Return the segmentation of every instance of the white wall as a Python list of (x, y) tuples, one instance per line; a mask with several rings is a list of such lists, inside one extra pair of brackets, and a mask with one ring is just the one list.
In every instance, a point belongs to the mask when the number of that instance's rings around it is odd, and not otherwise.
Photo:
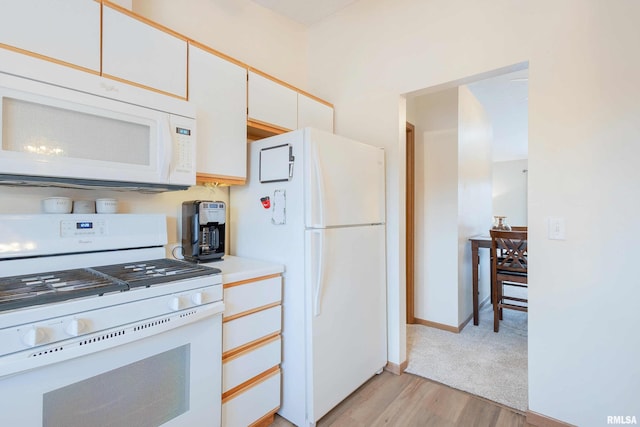
[(304, 27), (265, 8), (249, 0), (133, 0), (133, 11), (260, 70), (306, 91), (307, 83), (307, 35)]
[[(406, 236), (415, 239), (415, 317), (457, 328), (472, 315), (471, 256), (469, 237), (487, 232), (491, 225), (491, 126), (483, 107), (465, 85), (408, 99), (407, 104), (411, 111), (416, 128), (415, 197), (415, 236)], [(489, 275), (487, 253), (481, 251), (482, 260), (479, 278), (480, 302), (489, 296)]]
[(493, 207), (493, 215), (506, 216), (506, 224), (520, 226), (527, 225), (527, 215), (528, 171), (528, 162), (526, 158), (521, 160), (502, 161), (493, 163), (493, 183), (492, 187)]
[(458, 228), (458, 89), (455, 88), (408, 100), (416, 106), (415, 175), (415, 244), (415, 302), (414, 313), (417, 318), (454, 327), (458, 327), (458, 244), (457, 240)]
[[(640, 390), (640, 346), (635, 325), (640, 323), (640, 289), (634, 267), (637, 247), (634, 237), (640, 234), (640, 198), (633, 196), (640, 174), (636, 159), (640, 157), (640, 128), (636, 125), (640, 112), (640, 83), (640, 56), (635, 54), (640, 33), (640, 2), (629, 0), (610, 1), (580, 0), (523, 2), (444, 0), (361, 0), (310, 30), (310, 89), (336, 104), (336, 132), (387, 148), (388, 233), (389, 358), (399, 364), (405, 358), (403, 254), (404, 236), (404, 111), (398, 111), (398, 99), (408, 92), (449, 83), (528, 61), (529, 67), (529, 197), (528, 218), (530, 246), (529, 379), (529, 409), (577, 425), (603, 425), (611, 414), (637, 415)], [(567, 240), (547, 241), (546, 222), (548, 215), (566, 218)]]
[[(491, 165), (492, 125), (483, 107), (467, 86), (460, 86), (458, 92), (458, 186), (457, 190), (458, 200), (458, 233), (457, 237), (458, 265), (457, 275), (458, 303), (457, 321), (459, 326), (469, 319), (473, 311), (472, 274), (471, 251), (469, 237), (487, 233), (492, 223), (491, 213), (492, 209), (491, 188)], [(488, 298), (490, 291), (490, 281), (487, 250), (480, 250), (480, 260), (478, 281), (480, 302)]]

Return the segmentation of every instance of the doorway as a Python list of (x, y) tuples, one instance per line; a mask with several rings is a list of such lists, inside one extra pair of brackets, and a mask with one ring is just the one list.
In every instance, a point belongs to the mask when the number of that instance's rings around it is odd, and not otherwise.
[[(494, 119), (482, 101), (495, 81), (473, 87), (474, 83), (488, 76), (478, 76), (472, 84), (469, 80), (407, 95), (407, 119), (414, 129), (407, 128), (406, 140), (407, 236), (407, 341), (408, 371), (498, 401), (499, 384), (489, 390), (481, 390), (475, 386), (492, 383), (483, 361), (495, 360), (490, 352), (503, 347), (494, 340), (518, 338), (517, 345), (508, 345), (515, 352), (511, 360), (519, 360), (512, 382), (515, 401), (500, 401), (507, 406), (526, 409), (527, 370), (527, 318), (504, 318), (499, 334), (486, 334), (485, 327), (492, 329), (492, 311), (490, 303), (484, 306), (489, 311), (481, 314), (479, 326), (466, 325), (471, 315), (471, 273), (469, 236), (487, 234), (492, 222), (494, 200), (499, 195), (492, 191), (495, 162), (502, 162), (506, 173), (517, 172), (515, 176), (509, 175), (508, 182), (526, 182), (527, 164), (518, 163), (525, 159), (503, 157), (512, 146), (498, 149), (503, 158), (494, 158), (492, 148), (496, 133), (487, 131)], [(500, 77), (507, 86), (518, 89), (517, 101), (527, 103), (528, 72), (525, 67), (518, 69), (524, 75), (513, 75), (514, 69), (488, 77)], [(526, 225), (526, 200), (509, 194), (509, 202), (497, 205), (511, 221), (513, 225)], [(480, 261), (484, 274), (480, 301), (488, 299), (490, 288), (488, 254)], [(505, 118), (511, 124), (516, 123), (515, 108), (511, 108)], [(441, 373), (461, 374), (462, 382), (457, 377), (437, 376)], [(521, 186), (512, 186), (519, 196), (526, 195)], [(454, 351), (451, 342), (438, 342), (442, 338), (459, 344)], [(467, 371), (460, 368), (480, 365), (484, 367)], [(527, 134), (526, 106), (523, 134)], [(438, 328), (459, 333), (445, 334)]]
[[(499, 73), (489, 78), (483, 75), (473, 82), (453, 82), (451, 87), (420, 91), (407, 95), (406, 150), (406, 261), (406, 324), (420, 323), (456, 332), (462, 330), (470, 319), (472, 310), (471, 269), (469, 237), (488, 233), (494, 215), (506, 215), (513, 225), (526, 226), (527, 124), (528, 71), (526, 67), (519, 70)], [(486, 301), (490, 293), (489, 268), (482, 263), (480, 274), (480, 302)], [(497, 177), (504, 175), (511, 186), (499, 191), (492, 173)]]

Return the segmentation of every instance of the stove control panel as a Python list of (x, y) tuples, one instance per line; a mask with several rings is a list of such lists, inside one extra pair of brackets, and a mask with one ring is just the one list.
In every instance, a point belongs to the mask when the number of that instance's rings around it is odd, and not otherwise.
[(96, 220), (64, 220), (60, 222), (61, 237), (72, 237), (95, 236), (101, 236), (106, 234), (106, 221), (98, 219)]
[[(48, 316), (48, 311), (68, 306), (70, 311), (75, 304), (82, 304), (83, 300), (78, 300), (45, 306), (37, 306), (23, 311), (33, 310), (41, 315), (45, 320), (5, 328), (0, 322), (0, 341), (2, 345), (0, 357), (30, 349), (37, 349), (38, 353), (48, 354), (51, 348), (68, 347), (75, 338), (92, 343), (92, 335), (99, 335), (98, 341), (102, 341), (105, 332), (117, 328), (130, 328), (151, 333), (161, 325), (171, 326), (163, 317), (187, 318), (198, 312), (200, 307), (223, 303), (223, 292), (220, 276), (203, 276), (189, 282), (178, 282), (150, 288), (135, 288), (130, 291), (112, 294), (85, 300), (87, 303), (93, 301), (97, 303), (111, 301), (113, 305), (86, 310), (79, 309), (75, 313), (59, 316)], [(177, 327), (179, 323), (172, 320), (171, 324)], [(164, 319), (159, 321), (149, 320), (158, 318)], [(224, 310), (224, 306), (220, 306), (220, 313)], [(155, 292), (159, 294), (154, 296), (148, 295)], [(191, 282), (194, 287), (189, 290)]]

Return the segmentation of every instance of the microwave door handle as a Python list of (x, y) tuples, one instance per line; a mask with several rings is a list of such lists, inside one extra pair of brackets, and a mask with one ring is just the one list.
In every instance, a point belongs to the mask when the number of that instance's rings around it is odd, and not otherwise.
[[(172, 161), (173, 136), (171, 130), (171, 125), (170, 116), (167, 115), (164, 124), (165, 129), (166, 133), (166, 138), (159, 138), (160, 144), (163, 144), (159, 151), (161, 153), (160, 166), (160, 170), (161, 176), (165, 182), (169, 182), (170, 175), (171, 159)], [(165, 134), (163, 131), (161, 134)]]

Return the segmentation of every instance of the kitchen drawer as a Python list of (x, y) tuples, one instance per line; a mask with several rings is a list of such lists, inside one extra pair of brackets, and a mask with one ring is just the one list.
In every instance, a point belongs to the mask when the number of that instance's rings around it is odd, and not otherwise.
[(225, 308), (224, 317), (230, 317), (241, 313), (248, 312), (257, 308), (280, 302), (282, 297), (282, 278), (280, 276), (262, 280), (244, 283), (239, 281), (238, 284), (231, 283), (224, 285), (224, 294)]
[(226, 398), (223, 398), (222, 411), (222, 425), (226, 427), (245, 427), (264, 417), (267, 414), (275, 412), (280, 406), (280, 388), (281, 376), (279, 368), (245, 389)]
[(241, 346), (266, 336), (280, 332), (281, 328), (281, 306), (278, 305), (269, 309), (261, 311), (229, 321), (223, 321), (223, 353)]
[(223, 361), (223, 385), (222, 389), (223, 393), (228, 391), (257, 376), (263, 372), (280, 364), (281, 360), (281, 336), (276, 336), (260, 344), (256, 347), (248, 349)]

